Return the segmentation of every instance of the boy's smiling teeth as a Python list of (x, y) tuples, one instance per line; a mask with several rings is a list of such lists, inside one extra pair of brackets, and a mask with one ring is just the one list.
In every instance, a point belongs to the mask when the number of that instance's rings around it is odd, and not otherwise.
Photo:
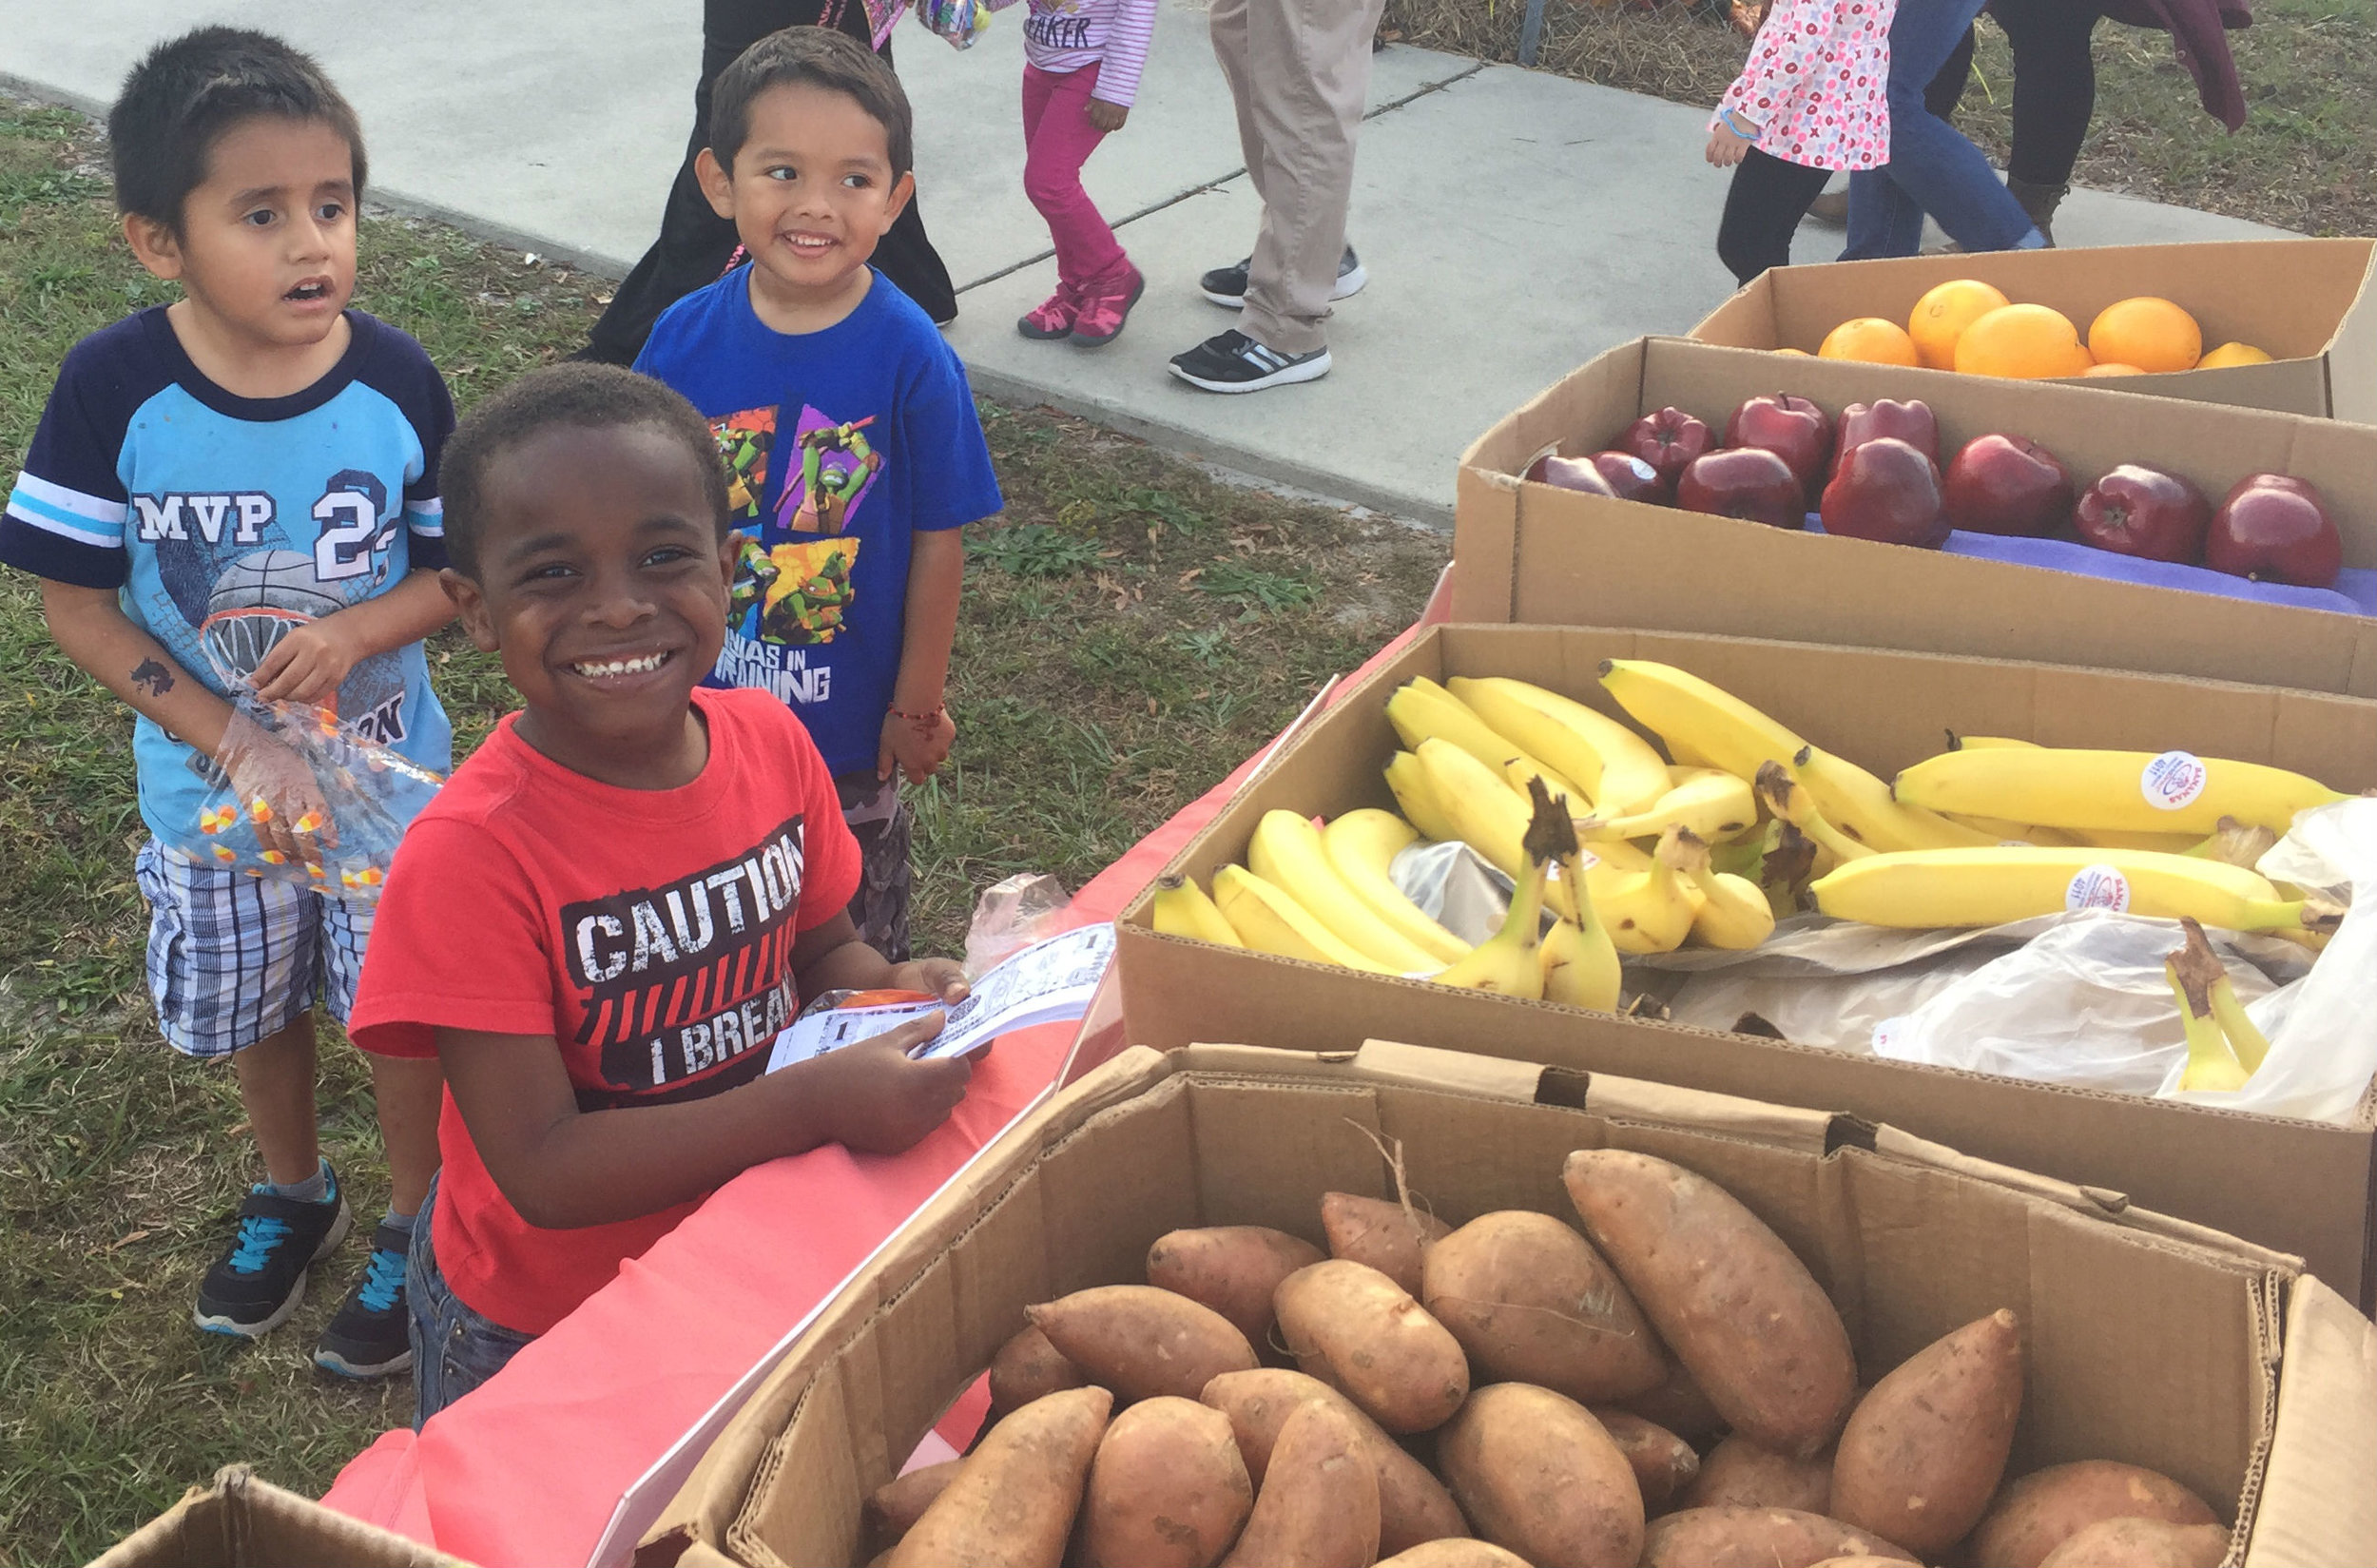
[(634, 657), (596, 661), (580, 661), (572, 664), (571, 668), (583, 677), (598, 678), (644, 673), (659, 668), (671, 656), (667, 650)]

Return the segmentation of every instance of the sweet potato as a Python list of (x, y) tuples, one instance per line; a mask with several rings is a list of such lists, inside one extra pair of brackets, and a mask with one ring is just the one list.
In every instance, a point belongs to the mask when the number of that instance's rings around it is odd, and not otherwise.
[(1347, 1260), (1330, 1259), (1297, 1271), (1280, 1284), (1274, 1303), (1283, 1343), (1304, 1371), (1337, 1388), (1390, 1434), (1430, 1430), (1449, 1419), (1469, 1392), (1469, 1367), (1458, 1341), (1394, 1281), (1377, 1269)]
[(1029, 1325), (1003, 1344), (987, 1369), (991, 1405), (985, 1423), (985, 1430), (1006, 1415), (1048, 1394), (1088, 1384), (1090, 1377), (1059, 1353), (1037, 1326)]
[(1572, 1227), (1548, 1214), (1506, 1210), (1482, 1215), (1430, 1245), (1423, 1255), (1420, 1303), (1455, 1335), (1478, 1378), (1543, 1385), (1583, 1403), (1618, 1401), (1650, 1392), (1667, 1379), (1667, 1360), (1626, 1287), (1599, 1254)]
[(1147, 1257), (1148, 1284), (1184, 1295), (1215, 1310), (1240, 1329), (1258, 1353), (1270, 1342), (1274, 1321), (1272, 1299), (1279, 1283), (1297, 1269), (1323, 1260), (1322, 1250), (1300, 1238), (1264, 1226), (1228, 1226), (1175, 1230), (1156, 1239)]
[(1694, 1481), (1702, 1462), (1691, 1446), (1675, 1434), (1630, 1412), (1613, 1407), (1591, 1407), (1591, 1411), (1628, 1460), (1641, 1492), (1646, 1513), (1652, 1516), (1666, 1509), (1681, 1490)]
[(2130, 1517), (2149, 1518), (2184, 1525), (2220, 1522), (2210, 1505), (2179, 1482), (2152, 1470), (2110, 1461), (2082, 1461), (2053, 1466), (2027, 1475), (2005, 1486), (1976, 1529), (1966, 1554), (1973, 1568), (2036, 1568), (2073, 1534), (2102, 1520)]
[(1937, 1555), (1964, 1537), (1981, 1519), (2001, 1481), (2022, 1399), (2024, 1357), (2019, 1323), (2015, 1312), (2001, 1308), (1930, 1344), (1880, 1380), (1852, 1411), (1837, 1445), (1831, 1487), (1831, 1516), (1884, 1537), (1922, 1556)]
[(1645, 1394), (1621, 1402), (1624, 1408), (1697, 1444), (1716, 1437), (1725, 1429), (1725, 1420), (1715, 1409), (1687, 1368), (1671, 1358), (1669, 1376), (1661, 1385)]
[(1906, 1559), (1865, 1554), (1854, 1554), (1846, 1556), (1825, 1558), (1811, 1568), (1901, 1568)]
[(2154, 1519), (2131, 1517), (2101, 1520), (2076, 1532), (2044, 1559), (2039, 1568), (2219, 1568), (2231, 1545), (2231, 1533), (2216, 1523), (2183, 1525)]
[(1422, 1543), (1380, 1560), (1375, 1568), (1531, 1568), (1523, 1558), (1492, 1543), (1469, 1538), (1445, 1538)]
[(861, 1507), (862, 1555), (871, 1558), (900, 1540), (955, 1476), (963, 1461), (950, 1460), (920, 1467), (895, 1479), (871, 1494)]
[(1392, 1554), (1431, 1540), (1462, 1536), (1469, 1527), (1441, 1481), (1337, 1390), (1305, 1374), (1288, 1370), (1261, 1368), (1218, 1376), (1201, 1392), (1201, 1402), (1227, 1416), (1251, 1479), (1260, 1486), (1286, 1417), (1303, 1403), (1323, 1403), (1343, 1413), (1361, 1431), (1377, 1473), (1380, 1498), (1380, 1551)]
[(1034, 1325), (1041, 1329), (1056, 1351), (1126, 1403), (1167, 1393), (1193, 1400), (1212, 1376), (1256, 1366), (1255, 1354), (1243, 1333), (1214, 1310), (1172, 1292), (1147, 1286), (1119, 1285), (1090, 1288), (1026, 1309)]
[(1059, 1568), (1082, 1497), (1085, 1477), (1107, 1425), (1113, 1396), (1103, 1388), (1087, 1387), (1053, 1393), (1013, 1413), (992, 1429), (890, 1555), (890, 1568)]
[(1478, 1388), (1438, 1439), (1439, 1470), (1480, 1537), (1545, 1568), (1632, 1568), (1642, 1550), (1645, 1523), (1643, 1501), (1632, 1466), (1597, 1421), (1581, 1405), (1553, 1391), (1519, 1384), (1497, 1384)]
[(1084, 1568), (1208, 1568), (1239, 1535), (1252, 1505), (1254, 1491), (1227, 1418), (1222, 1412), (1176, 1396), (1161, 1396), (1132, 1405), (1111, 1420), (1090, 1468), (1083, 1505), (1081, 1553)]
[(1400, 1203), (1334, 1191), (1324, 1194), (1320, 1210), (1331, 1256), (1361, 1263), (1383, 1272), (1416, 1299), (1420, 1289), (1422, 1254), (1429, 1244), (1450, 1232), (1450, 1228), (1434, 1216)]
[(1829, 1448), (1806, 1461), (1779, 1454), (1738, 1435), (1725, 1437), (1703, 1460), (1697, 1476), (1682, 1499), (1685, 1507), (1730, 1506), (1783, 1509), (1823, 1515), (1830, 1513), (1833, 1453)]
[(1918, 1559), (1899, 1547), (1832, 1518), (1787, 1509), (1717, 1507), (1685, 1509), (1650, 1521), (1640, 1568), (1806, 1568), (1835, 1558), (1871, 1558), (1895, 1562), (1912, 1562)]
[(1282, 1426), (1246, 1528), (1225, 1562), (1225, 1568), (1367, 1568), (1378, 1555), (1380, 1518), (1376, 1473), (1360, 1429), (1336, 1406), (1315, 1402), (1298, 1404)]
[(1572, 1152), (1562, 1176), (1588, 1235), (1617, 1271), (1675, 1358), (1684, 1364), (1730, 1426), (1782, 1453), (1809, 1456), (1838, 1434), (1853, 1398), (1858, 1376), (1848, 1336), (1837, 1311), (1803, 1264), (1771, 1229), (1718, 1185), (1672, 1162), (1631, 1152), (1601, 1150)]

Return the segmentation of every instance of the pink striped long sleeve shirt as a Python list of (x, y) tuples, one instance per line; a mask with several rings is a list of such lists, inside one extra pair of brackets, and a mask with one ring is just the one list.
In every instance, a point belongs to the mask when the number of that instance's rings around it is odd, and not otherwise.
[(1101, 68), (1092, 97), (1127, 108), (1132, 106), (1150, 45), (1158, 0), (1030, 0), (1024, 33), (1027, 61), (1043, 71), (1065, 75), (1093, 65)]

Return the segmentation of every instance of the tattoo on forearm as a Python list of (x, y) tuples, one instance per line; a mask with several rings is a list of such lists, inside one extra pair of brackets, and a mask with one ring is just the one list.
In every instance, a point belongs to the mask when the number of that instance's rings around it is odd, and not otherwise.
[(152, 696), (162, 697), (173, 689), (176, 683), (169, 668), (153, 659), (145, 659), (129, 673), (131, 682), (146, 690)]

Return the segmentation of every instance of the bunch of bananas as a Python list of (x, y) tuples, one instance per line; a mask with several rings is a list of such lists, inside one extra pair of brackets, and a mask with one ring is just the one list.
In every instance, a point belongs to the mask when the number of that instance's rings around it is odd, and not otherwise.
[[(1654, 661), (1605, 660), (1599, 682), (1619, 709), (1666, 745), (1666, 758), (1629, 725), (1560, 694), (1511, 678), (1413, 679), (1391, 695), (1385, 713), (1402, 743), (1383, 770), (1401, 815), (1364, 807), (1320, 826), (1292, 811), (1269, 811), (1255, 829), (1245, 865), (1220, 869), (1209, 900), (1191, 881), (1169, 881), (1153, 901), (1158, 930), (1343, 966), (1608, 1009), (1617, 1006), (1619, 956), (1668, 952), (1689, 941), (1739, 950), (1760, 945), (1782, 915), (1806, 910), (1887, 927), (1987, 926), (2093, 904), (2322, 943), (2341, 913), (2251, 869), (2299, 811), (2343, 798), (2311, 780), (2270, 766), (2191, 756), (2038, 747), (2026, 742), (1949, 736), (1949, 750), (1885, 782), (1692, 673)], [(1405, 898), (1388, 873), (1397, 853), (1420, 839), (1462, 842), (1518, 884), (1503, 931), (1474, 950)], [(1556, 919), (1538, 939), (1544, 907)]]

